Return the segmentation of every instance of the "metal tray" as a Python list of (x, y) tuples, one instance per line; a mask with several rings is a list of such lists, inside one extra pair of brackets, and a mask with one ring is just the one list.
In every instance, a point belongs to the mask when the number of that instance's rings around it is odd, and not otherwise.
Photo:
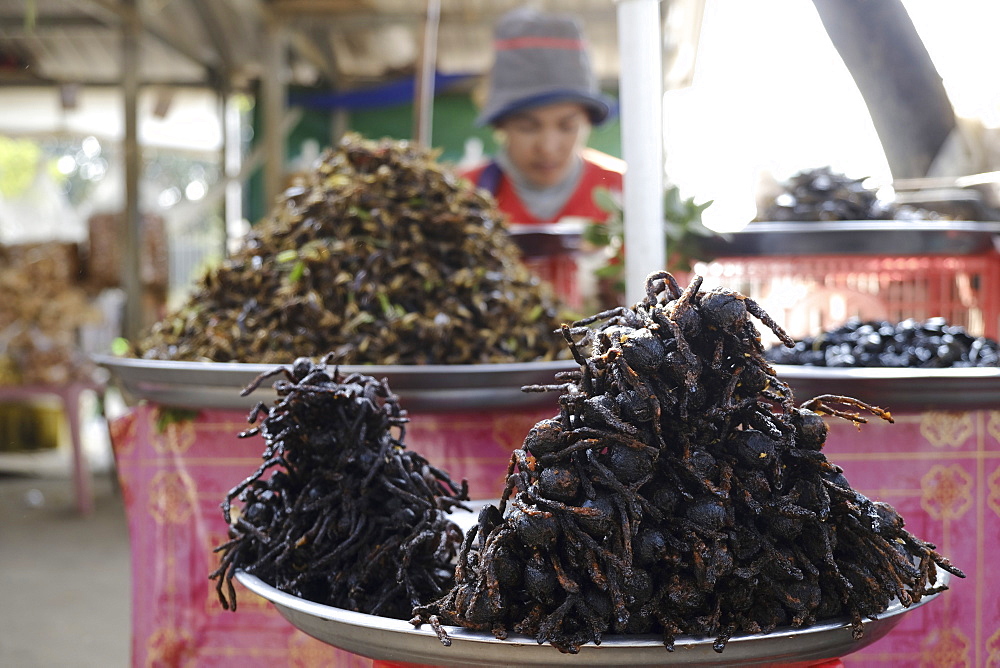
[(807, 222), (752, 222), (740, 231), (726, 233), (728, 237), (706, 237), (698, 240), (704, 251), (716, 257), (823, 255), (959, 255), (980, 254), (1000, 250), (1000, 222), (944, 221), (857, 221)]
[(508, 231), (512, 239), (518, 246), (526, 257), (536, 257), (557, 254), (573, 253), (580, 250), (582, 241), (582, 236), (585, 225), (582, 221), (562, 221), (555, 223), (529, 224), (517, 224), (508, 226)]
[[(667, 665), (702, 666), (757, 666), (822, 660), (841, 657), (874, 643), (890, 632), (906, 615), (940, 595), (925, 596), (920, 602), (906, 609), (896, 601), (876, 620), (866, 620), (863, 639), (854, 641), (848, 621), (832, 621), (801, 629), (785, 629), (766, 634), (733, 636), (722, 653), (713, 651), (713, 638), (678, 637), (672, 654), (666, 651), (660, 637), (652, 635), (606, 636), (600, 645), (588, 644), (581, 647), (578, 654), (564, 654), (547, 644), (541, 646), (527, 636), (513, 634), (506, 640), (499, 640), (488, 634), (455, 627), (445, 627), (453, 642), (450, 647), (444, 647), (428, 624), (417, 628), (405, 621), (363, 614), (314, 603), (277, 590), (253, 575), (238, 570), (235, 578), (248, 589), (271, 602), (286, 619), (300, 630), (330, 645), (377, 660), (419, 663), (447, 666), (640, 666)], [(948, 573), (939, 569), (939, 583), (948, 584)]]
[[(342, 373), (360, 372), (380, 379), (387, 378), (391, 390), (400, 397), (400, 403), (408, 410), (458, 410), (491, 407), (524, 407), (556, 402), (552, 393), (523, 393), (520, 389), (523, 385), (552, 383), (555, 372), (579, 368), (572, 360), (546, 362), (469, 365), (372, 365), (340, 366)], [(288, 365), (147, 360), (106, 355), (92, 355), (94, 362), (107, 368), (129, 402), (148, 400), (159, 404), (184, 408), (252, 409), (259, 401), (272, 402), (276, 396), (270, 380), (264, 381), (258, 389), (247, 397), (241, 397), (239, 393), (261, 373)]]
[[(778, 377), (790, 385), (799, 403), (821, 394), (843, 394), (893, 410), (912, 409), (971, 409), (1000, 407), (1000, 368), (922, 369), (877, 368), (835, 368), (774, 364)], [(345, 373), (357, 371), (379, 378), (385, 378), (408, 410), (457, 410), (490, 407), (525, 407), (553, 401), (550, 393), (521, 393), (522, 385), (551, 383), (556, 372), (577, 369), (575, 362), (567, 361), (485, 365), (389, 365), (341, 366)], [(247, 398), (239, 393), (262, 372), (269, 371), (280, 365), (260, 364), (160, 361), (93, 355), (94, 361), (108, 369), (131, 403), (142, 400), (184, 408), (251, 409), (258, 401), (272, 402), (275, 396), (269, 380)]]
[(773, 368), (780, 379), (791, 386), (798, 404), (821, 394), (847, 395), (890, 410), (969, 410), (987, 408), (996, 409), (1000, 404), (1000, 368), (994, 367), (927, 369), (866, 367), (862, 368), (839, 368), (773, 364)]

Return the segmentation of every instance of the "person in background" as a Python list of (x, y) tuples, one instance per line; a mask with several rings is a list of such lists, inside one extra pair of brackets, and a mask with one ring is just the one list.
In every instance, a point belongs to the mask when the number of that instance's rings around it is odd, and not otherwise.
[[(500, 146), (494, 157), (459, 173), (477, 186), (492, 193), (516, 235), (518, 226), (555, 223), (568, 218), (605, 221), (609, 214), (594, 202), (594, 190), (601, 186), (619, 194), (622, 190), (624, 162), (586, 146), (592, 127), (608, 120), (612, 110), (610, 102), (600, 93), (591, 65), (580, 23), (571, 15), (542, 13), (530, 8), (520, 8), (502, 15), (495, 27), (495, 55), (486, 102), (475, 123), (494, 126)], [(569, 288), (559, 276), (576, 269), (571, 257), (563, 256), (528, 263), (541, 277), (554, 283), (561, 292)]]

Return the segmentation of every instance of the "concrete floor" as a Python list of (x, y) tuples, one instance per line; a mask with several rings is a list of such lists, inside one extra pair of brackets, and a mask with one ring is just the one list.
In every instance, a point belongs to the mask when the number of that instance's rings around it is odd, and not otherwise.
[(123, 504), (110, 465), (110, 448), (100, 438), (87, 442), (94, 473), (95, 513), (82, 518), (75, 509), (68, 454), (63, 449), (28, 455), (0, 453), (0, 666), (15, 668), (124, 668), (130, 665), (130, 576), (129, 543)]

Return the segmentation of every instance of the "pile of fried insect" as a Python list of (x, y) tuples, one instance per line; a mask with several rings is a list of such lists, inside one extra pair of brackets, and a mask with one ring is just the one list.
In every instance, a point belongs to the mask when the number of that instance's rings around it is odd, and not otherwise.
[[(892, 422), (889, 412), (845, 396), (822, 395), (795, 406), (792, 392), (768, 366), (753, 315), (790, 346), (789, 336), (751, 299), (722, 287), (703, 291), (698, 276), (684, 290), (667, 271), (648, 276), (645, 298), (629, 308), (617, 308), (562, 326), (560, 332), (580, 368), (556, 375), (556, 384), (525, 387), (524, 391), (559, 391), (559, 414), (536, 424), (512, 456), (499, 506), (486, 506), (464, 539), (446, 514), (468, 497), (462, 488), (385, 433), (403, 419), (387, 387), (366, 390), (358, 377), (344, 379), (306, 361), (276, 387), (282, 396), (256, 429), (268, 442), (264, 465), (226, 497), (225, 510), (238, 498), (247, 510), (232, 526), (216, 577), (223, 604), (235, 604), (234, 593), (223, 589), (238, 568), (256, 574), (277, 587), (331, 605), (429, 623), (445, 645), (450, 643), (445, 624), (493, 633), (498, 639), (517, 632), (571, 653), (607, 634), (660, 634), (668, 650), (680, 635), (710, 636), (720, 653), (731, 636), (847, 618), (856, 636), (896, 598), (904, 607), (941, 590), (936, 568), (964, 577), (932, 544), (913, 536), (891, 505), (870, 500), (852, 488), (841, 470), (823, 455), (828, 416), (865, 424), (868, 414)], [(360, 604), (369, 594), (366, 583), (384, 575), (389, 581), (368, 609)], [(379, 559), (387, 535), (404, 552), (401, 560)], [(310, 408), (342, 395), (341, 412)], [(285, 467), (265, 482), (262, 473), (272, 465)]]

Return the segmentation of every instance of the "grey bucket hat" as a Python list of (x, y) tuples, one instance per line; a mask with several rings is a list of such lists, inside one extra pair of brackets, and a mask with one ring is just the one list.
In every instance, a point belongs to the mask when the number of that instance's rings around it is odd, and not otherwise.
[(544, 14), (530, 8), (519, 8), (502, 15), (495, 28), (494, 38), (495, 59), (491, 74), (487, 102), (476, 120), (478, 126), (493, 124), (508, 114), (547, 104), (570, 101), (579, 102), (587, 109), (591, 122), (597, 125), (607, 119), (611, 112), (611, 103), (599, 90), (592, 71), (581, 25), (573, 16), (564, 14)]

